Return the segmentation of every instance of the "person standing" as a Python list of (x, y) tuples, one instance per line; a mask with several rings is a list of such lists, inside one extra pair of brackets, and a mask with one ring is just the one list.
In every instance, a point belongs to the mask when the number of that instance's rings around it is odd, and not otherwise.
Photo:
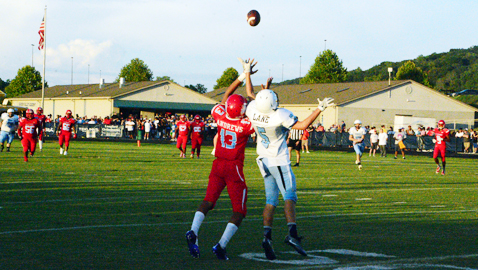
[(258, 156), (257, 161), (259, 168), (264, 179), (266, 198), (266, 204), (263, 213), (263, 238), (262, 245), (267, 259), (272, 260), (277, 259), (272, 246), (272, 228), (274, 212), (279, 202), (279, 191), (285, 201), (284, 210), (289, 232), (284, 241), (288, 245), (292, 246), (300, 255), (307, 256), (306, 251), (302, 248), (301, 239), (298, 234), (296, 219), (296, 204), (297, 200), (296, 179), (290, 164), (290, 157), (287, 148), (287, 139), (290, 129), (303, 130), (310, 126), (319, 115), (323, 111), (329, 106), (334, 106), (333, 99), (329, 98), (322, 100), (318, 99), (319, 103), (318, 108), (311, 113), (305, 120), (301, 121), (289, 110), (282, 108), (278, 108), (279, 103), (277, 94), (269, 89), (273, 78), (269, 78), (265, 87), (262, 84), (262, 90), (255, 94), (250, 81), (250, 76), (246, 76), (246, 90), (249, 98), (253, 99), (249, 104), (247, 108), (246, 114), (251, 121), (257, 135), (257, 152)]
[(468, 129), (465, 129), (462, 136), (463, 140), (464, 149), (464, 153), (470, 153), (471, 141), (471, 137), (469, 131), (468, 133)]
[(0, 152), (3, 152), (5, 141), (6, 143), (6, 152), (10, 152), (10, 148), (14, 138), (14, 135), (19, 123), (19, 119), (17, 115), (14, 115), (14, 110), (10, 108), (6, 111), (8, 112), (2, 114), (1, 117), (0, 146)]
[(379, 145), (381, 156), (382, 157), (386, 157), (387, 153), (386, 144), (387, 146), (388, 136), (384, 127), (382, 129), (381, 127), (380, 133), (378, 136)]
[(202, 120), (200, 115), (196, 115), (193, 119), (195, 120), (190, 122), (190, 127), (191, 149), (191, 153), (190, 157), (193, 158), (196, 150), (197, 148), (197, 158), (200, 158), (200, 154), (201, 148), (203, 142), (203, 138), (205, 131), (205, 124)]
[(376, 152), (378, 145), (378, 136), (377, 131), (375, 127), (376, 126), (373, 126), (370, 131), (370, 138), (371, 146), (369, 154), (370, 157), (373, 153), (373, 157), (375, 157)]
[(72, 116), (72, 111), (67, 109), (65, 117), (60, 118), (59, 120), (59, 124), (57, 130), (57, 134), (59, 138), (60, 151), (60, 155), (67, 155), (67, 152), (69, 148), (69, 144), (71, 137), (76, 138), (76, 131), (75, 127), (76, 121)]
[[(243, 171), (245, 152), (245, 148), (249, 137), (254, 131), (251, 122), (243, 116), (246, 109), (246, 100), (242, 95), (233, 94), (236, 89), (241, 85), (245, 75), (242, 75), (232, 83), (226, 91), (222, 99), (221, 104), (216, 105), (212, 110), (211, 114), (218, 123), (218, 143), (216, 147), (215, 155), (216, 159), (214, 160), (209, 178), (206, 195), (195, 214), (190, 230), (186, 232), (186, 239), (191, 256), (195, 258), (199, 258), (200, 254), (198, 242), (198, 234), (200, 227), (208, 212), (214, 208), (219, 197), (226, 186), (231, 201), (233, 213), (220, 240), (212, 249), (217, 258), (221, 260), (228, 260), (226, 249), (227, 245), (240, 226), (247, 213), (247, 187)], [(251, 68), (250, 66), (247, 73), (251, 74)]]
[(36, 147), (38, 136), (42, 128), (40, 120), (34, 117), (34, 113), (32, 109), (26, 109), (26, 118), (21, 119), (18, 130), (18, 135), (21, 141), (23, 147), (24, 159), (25, 162), (28, 162), (28, 153), (30, 153), (30, 156), (33, 157)]
[(313, 127), (311, 126), (309, 126), (304, 132), (303, 136), (301, 140), (302, 148), (302, 152), (303, 154), (305, 149), (306, 153), (310, 153), (309, 150), (308, 144), (308, 140), (310, 136), (311, 132), (313, 132)]
[[(446, 154), (446, 142), (450, 141), (449, 130), (445, 128), (445, 121), (441, 119), (438, 123), (438, 127), (434, 129), (435, 138), (433, 139), (433, 143), (435, 143), (435, 147), (434, 149), (433, 156), (434, 160), (437, 165), (436, 171), (437, 175), (441, 170), (441, 175), (444, 176), (445, 174), (445, 170), (446, 162), (445, 158)], [(440, 155), (442, 162), (442, 166), (440, 166), (438, 158)]]
[(363, 141), (367, 132), (362, 126), (361, 127), (362, 123), (360, 120), (355, 120), (354, 123), (354, 127), (350, 128), (349, 133), (349, 140), (353, 142), (353, 147), (356, 154), (356, 159), (355, 164), (358, 165), (358, 169), (362, 171), (361, 158), (363, 153), (365, 149)]
[(40, 151), (42, 151), (43, 147), (43, 143), (45, 131), (46, 116), (43, 114), (43, 110), (42, 107), (38, 107), (35, 115), (33, 116), (38, 119), (41, 125), (41, 129), (38, 135), (38, 142)]
[(301, 140), (304, 134), (304, 130), (292, 129), (291, 128), (287, 141), (288, 149), (289, 153), (289, 157), (293, 157), (291, 155), (292, 149), (294, 149), (296, 153), (296, 164), (292, 166), (294, 167), (299, 167), (300, 159), (301, 158), (300, 154), (301, 144)]
[(426, 136), (426, 132), (424, 128), (422, 127), (418, 127), (418, 130), (416, 134), (417, 142), (417, 151), (420, 152), (424, 151), (425, 144), (424, 143), (424, 137)]
[(145, 136), (144, 137), (145, 140), (149, 140), (150, 138), (150, 134), (152, 126), (151, 120), (145, 120), (144, 125)]
[(398, 154), (398, 150), (400, 150), (402, 155), (402, 158), (405, 159), (405, 153), (404, 151), (406, 147), (403, 141), (406, 137), (405, 133), (403, 132), (403, 128), (400, 128), (399, 131), (394, 134), (393, 137), (395, 140), (395, 154), (394, 159), (397, 159)]
[(177, 138), (177, 146), (176, 146), (180, 151), (180, 156), (181, 158), (185, 158), (186, 149), (190, 127), (190, 123), (186, 120), (186, 116), (185, 115), (181, 115), (179, 120), (176, 124), (175, 135)]
[(125, 121), (125, 125), (127, 133), (127, 136), (131, 139), (133, 139), (133, 133), (135, 125), (135, 123), (133, 118), (130, 114), (130, 117)]

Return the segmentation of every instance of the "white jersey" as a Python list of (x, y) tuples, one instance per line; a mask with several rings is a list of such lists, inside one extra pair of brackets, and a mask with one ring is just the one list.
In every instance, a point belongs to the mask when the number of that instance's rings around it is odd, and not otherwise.
[(1, 130), (7, 132), (14, 132), (17, 128), (19, 121), (18, 115), (14, 115), (11, 117), (8, 116), (8, 113), (3, 113), (1, 116), (2, 125), (1, 126)]
[(366, 130), (362, 127), (360, 127), (357, 131), (357, 128), (356, 127), (352, 127), (351, 129), (350, 127), (349, 133), (354, 139), (358, 140), (362, 139), (362, 143), (363, 143), (363, 139), (366, 134), (367, 134)]
[(258, 111), (256, 107), (256, 102), (252, 100), (247, 107), (246, 114), (253, 126), (257, 134), (257, 153), (260, 158), (268, 158), (269, 165), (276, 166), (286, 165), (290, 164), (289, 152), (286, 143), (289, 131), (295, 124), (298, 120), (296, 116), (294, 116), (292, 112), (284, 108), (280, 108), (268, 114), (263, 114)]

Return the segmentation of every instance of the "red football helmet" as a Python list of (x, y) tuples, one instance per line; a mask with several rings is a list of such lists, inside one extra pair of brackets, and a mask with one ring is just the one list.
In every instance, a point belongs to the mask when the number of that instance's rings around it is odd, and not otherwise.
[(67, 110), (66, 113), (66, 115), (68, 118), (72, 116), (72, 111), (71, 110)]
[(228, 117), (233, 118), (243, 118), (246, 110), (246, 105), (247, 101), (246, 100), (243, 96), (236, 94), (234, 94), (229, 97), (226, 102), (226, 113)]
[(38, 115), (40, 115), (44, 112), (43, 111), (42, 107), (38, 107), (36, 111)]
[(33, 119), (34, 113), (32, 109), (27, 109), (26, 112), (26, 118), (29, 119)]
[(199, 115), (195, 115), (194, 119), (198, 121), (202, 120), (201, 119), (201, 116)]
[(444, 120), (440, 120), (439, 122), (438, 120), (438, 127), (441, 128), (445, 127), (445, 121)]
[(180, 119), (181, 121), (185, 121), (186, 120), (186, 116), (184, 115), (180, 115)]

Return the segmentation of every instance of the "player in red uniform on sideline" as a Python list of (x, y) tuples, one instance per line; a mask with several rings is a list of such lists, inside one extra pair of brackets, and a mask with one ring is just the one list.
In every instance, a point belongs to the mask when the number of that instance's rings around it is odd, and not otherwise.
[(175, 136), (177, 139), (177, 146), (176, 146), (180, 151), (180, 156), (181, 158), (185, 158), (186, 149), (187, 145), (188, 137), (190, 130), (190, 124), (187, 120), (185, 115), (180, 115), (180, 120), (176, 122)]
[[(434, 129), (435, 139), (432, 140), (435, 144), (435, 146), (433, 156), (434, 160), (437, 165), (436, 174), (440, 173), (441, 168), (442, 169), (441, 175), (445, 175), (445, 169), (446, 163), (445, 159), (446, 149), (446, 144), (450, 139), (449, 134), (450, 134), (449, 130), (445, 128), (445, 121), (441, 119), (438, 123), (438, 127)], [(439, 161), (438, 158), (440, 155), (442, 162), (442, 167), (440, 167)]]
[(215, 106), (212, 110), (212, 115), (218, 125), (218, 141), (215, 153), (216, 158), (212, 166), (205, 198), (195, 214), (191, 228), (186, 234), (186, 238), (190, 254), (196, 259), (200, 256), (197, 237), (199, 229), (207, 213), (213, 209), (221, 193), (226, 186), (232, 205), (233, 213), (220, 240), (212, 249), (218, 259), (224, 260), (228, 260), (226, 249), (227, 244), (238, 229), (247, 212), (246, 204), (247, 198), (247, 187), (244, 179), (243, 168), (246, 144), (250, 135), (254, 132), (251, 122), (244, 116), (246, 108), (246, 99), (240, 95), (232, 95), (245, 78), (245, 72), (251, 73), (251, 65), (253, 61), (249, 61), (244, 73), (229, 86), (225, 93), (221, 103)]
[[(59, 138), (60, 151), (60, 155), (67, 155), (67, 152), (69, 148), (69, 144), (71, 137), (76, 138), (76, 131), (75, 127), (76, 121), (72, 116), (72, 114), (71, 110), (67, 110), (66, 113), (65, 117), (60, 118), (59, 123), (57, 130), (57, 134)], [(65, 145), (64, 149), (63, 145)]]
[(200, 158), (201, 144), (202, 146), (203, 139), (203, 135), (205, 128), (205, 123), (201, 120), (201, 116), (200, 115), (196, 115), (193, 122), (192, 120), (190, 123), (190, 128), (191, 148), (192, 146), (191, 154), (190, 158), (194, 158), (195, 151), (197, 148), (197, 158)]
[(39, 120), (42, 126), (42, 128), (38, 136), (38, 142), (40, 151), (42, 151), (43, 145), (43, 139), (45, 131), (45, 125), (46, 119), (47, 119), (45, 115), (43, 115), (43, 111), (42, 107), (38, 107), (36, 112), (37, 112), (34, 116), (35, 118)]
[(28, 152), (30, 152), (30, 156), (33, 156), (35, 151), (38, 135), (42, 128), (41, 123), (38, 119), (34, 118), (34, 113), (32, 109), (26, 109), (26, 118), (22, 118), (20, 121), (18, 131), (18, 135), (21, 141), (23, 147), (24, 159), (25, 162), (28, 162)]

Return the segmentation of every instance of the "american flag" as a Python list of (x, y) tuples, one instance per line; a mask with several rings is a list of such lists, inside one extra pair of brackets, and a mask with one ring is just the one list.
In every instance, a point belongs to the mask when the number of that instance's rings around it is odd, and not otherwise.
[(38, 49), (41, 50), (43, 49), (44, 44), (44, 40), (45, 24), (45, 20), (43, 17), (42, 21), (39, 32), (38, 32), (40, 36), (39, 44)]

